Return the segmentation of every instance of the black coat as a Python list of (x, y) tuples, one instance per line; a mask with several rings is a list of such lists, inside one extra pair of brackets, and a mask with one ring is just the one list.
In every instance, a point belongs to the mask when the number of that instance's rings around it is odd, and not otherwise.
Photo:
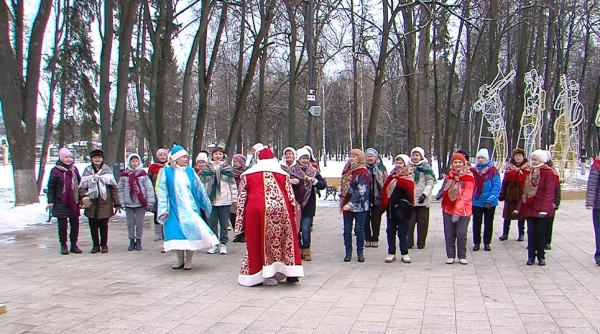
[(388, 206), (386, 209), (387, 214), (387, 218), (392, 219), (397, 217), (391, 216), (395, 209), (400, 214), (402, 219), (408, 220), (412, 216), (414, 195), (409, 193), (407, 190), (400, 186), (396, 186), (390, 198)]
[[(64, 184), (64, 179), (65, 173), (55, 166), (51, 171), (47, 186), (47, 203), (53, 203), (52, 214), (53, 217), (62, 218), (70, 218), (79, 217), (81, 211), (77, 210), (74, 213), (69, 206), (62, 203), (62, 199)], [(77, 177), (78, 183), (81, 181), (81, 177), (76, 167), (72, 166)], [(56, 164), (66, 167), (60, 160)], [(77, 195), (77, 190), (74, 190), (74, 194)]]
[[(315, 177), (317, 180), (317, 184), (311, 188), (311, 192), (310, 196), (306, 205), (302, 210), (301, 215), (302, 218), (310, 217), (314, 217), (316, 213), (316, 190), (322, 190), (326, 188), (327, 184), (325, 180), (319, 173)], [(294, 190), (298, 187), (297, 185), (293, 186)]]

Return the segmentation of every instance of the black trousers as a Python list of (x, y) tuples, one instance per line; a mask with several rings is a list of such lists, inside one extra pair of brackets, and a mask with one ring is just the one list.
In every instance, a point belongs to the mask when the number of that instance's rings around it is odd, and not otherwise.
[(382, 212), (381, 206), (372, 206), (370, 211), (367, 215), (365, 222), (365, 241), (373, 241), (378, 242), (379, 240), (380, 229)]
[(426, 243), (426, 239), (428, 234), (429, 220), (429, 208), (424, 206), (414, 206), (412, 215), (410, 219), (409, 224), (408, 238), (409, 248), (414, 247), (415, 243), (414, 235), (415, 233), (415, 227), (417, 231), (417, 248), (424, 248)]
[(483, 243), (488, 245), (492, 243), (491, 242), (493, 231), (493, 223), (495, 211), (496, 207), (492, 207), (488, 209), (484, 207), (472, 206), (473, 220), (473, 241), (475, 245), (480, 245), (482, 240), (481, 236), (481, 232), (482, 222), (484, 226), (483, 237)]
[(554, 221), (554, 216), (548, 218), (547, 217), (548, 221), (546, 232), (546, 244), (550, 245), (552, 240), (553, 227)]
[[(79, 217), (72, 217), (70, 218), (57, 218), (58, 222), (58, 231), (59, 241), (61, 245), (67, 243), (67, 239), (69, 239), (72, 245), (76, 245), (78, 239), (80, 223), (79, 222)], [(70, 236), (68, 236), (68, 226), (70, 223)]]
[(388, 254), (396, 254), (396, 233), (399, 241), (399, 246), (401, 255), (405, 255), (408, 254), (408, 238), (409, 218), (397, 220), (393, 220), (388, 217), (387, 220), (387, 227), (386, 231), (388, 244)]
[(527, 220), (528, 248), (528, 258), (534, 258), (537, 256), (538, 260), (541, 259), (545, 259), (545, 247), (547, 240), (547, 230), (550, 223), (551, 218), (542, 218), (528, 217)]
[(89, 218), (89, 223), (90, 231), (93, 243), (93, 246), (107, 246), (108, 232), (108, 224), (109, 218), (97, 219)]

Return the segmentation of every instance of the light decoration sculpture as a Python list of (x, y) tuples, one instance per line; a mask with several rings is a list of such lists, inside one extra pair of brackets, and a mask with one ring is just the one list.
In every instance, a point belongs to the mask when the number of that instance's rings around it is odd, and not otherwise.
[(600, 103), (598, 106), (598, 110), (596, 114), (595, 121), (595, 125), (596, 127), (600, 127)]
[(523, 148), (528, 158), (534, 150), (541, 147), (541, 137), (542, 123), (543, 119), (542, 114), (546, 107), (546, 92), (543, 88), (543, 79), (538, 75), (537, 71), (534, 69), (525, 74), (525, 82), (524, 111), (522, 115), (520, 123), (521, 127), (519, 135), (519, 141), (523, 139), (524, 143)]
[(565, 75), (562, 75), (560, 79), (561, 90), (554, 104), (554, 109), (558, 111), (559, 115), (556, 119), (553, 127), (555, 135), (555, 139), (554, 144), (550, 145), (550, 150), (552, 154), (552, 159), (562, 181), (566, 180), (575, 175), (578, 160), (577, 159), (579, 148), (579, 126), (583, 119), (583, 106), (579, 100), (580, 85), (573, 80), (569, 81)]
[[(506, 158), (508, 154), (507, 145), (507, 137), (505, 119), (505, 110), (500, 95), (500, 91), (508, 85), (516, 77), (516, 73), (513, 69), (505, 76), (498, 65), (498, 73), (494, 80), (489, 84), (485, 84), (480, 87), (477, 100), (474, 105), (475, 112), (481, 112), (489, 125), (488, 129), (492, 137), (494, 148), (493, 147), (491, 158), (496, 164), (497, 169), (501, 172), (503, 171), (506, 163)], [(480, 148), (481, 144), (483, 125), (483, 120), (482, 120), (479, 137), (478, 148)]]

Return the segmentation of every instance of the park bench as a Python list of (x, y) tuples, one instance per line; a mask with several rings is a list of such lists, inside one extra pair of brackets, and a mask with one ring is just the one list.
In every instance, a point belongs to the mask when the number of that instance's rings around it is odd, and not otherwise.
[(324, 200), (326, 200), (330, 194), (331, 195), (335, 201), (337, 196), (339, 200), (339, 192), (341, 184), (341, 178), (339, 177), (329, 177), (331, 178), (326, 178), (327, 185), (326, 190), (326, 192)]

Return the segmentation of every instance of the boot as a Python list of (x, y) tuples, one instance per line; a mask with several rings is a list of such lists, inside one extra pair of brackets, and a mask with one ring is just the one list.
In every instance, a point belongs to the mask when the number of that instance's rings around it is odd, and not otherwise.
[(189, 270), (192, 268), (192, 264), (193, 260), (194, 251), (189, 251), (188, 249), (185, 254), (185, 259), (184, 270)]
[(71, 242), (71, 245), (70, 252), (77, 254), (81, 254), (82, 253), (81, 249), (77, 246), (76, 242)]
[(136, 243), (134, 238), (130, 238), (130, 243), (128, 249), (128, 251), (133, 251), (135, 248), (136, 247)]
[(503, 233), (499, 238), (499, 240), (503, 241), (508, 239), (509, 230), (510, 228), (510, 221), (508, 220), (504, 220)]
[(519, 232), (518, 241), (522, 241), (524, 240), (525, 228), (525, 221), (523, 220), (519, 220), (518, 222), (518, 226)]
[(68, 255), (69, 253), (69, 251), (66, 243), (62, 243), (61, 245), (61, 249), (60, 253), (63, 255)]
[(172, 269), (180, 269), (184, 267), (184, 251), (182, 250), (177, 250), (175, 252), (177, 256), (177, 262), (172, 267)]
[(310, 248), (306, 248), (302, 250), (302, 256), (303, 260), (307, 261), (311, 261), (311, 252)]
[(100, 252), (100, 247), (98, 246), (93, 246), (92, 250), (91, 251), (92, 254)]
[(142, 250), (141, 239), (136, 239), (135, 245), (135, 249), (136, 251), (140, 251)]

